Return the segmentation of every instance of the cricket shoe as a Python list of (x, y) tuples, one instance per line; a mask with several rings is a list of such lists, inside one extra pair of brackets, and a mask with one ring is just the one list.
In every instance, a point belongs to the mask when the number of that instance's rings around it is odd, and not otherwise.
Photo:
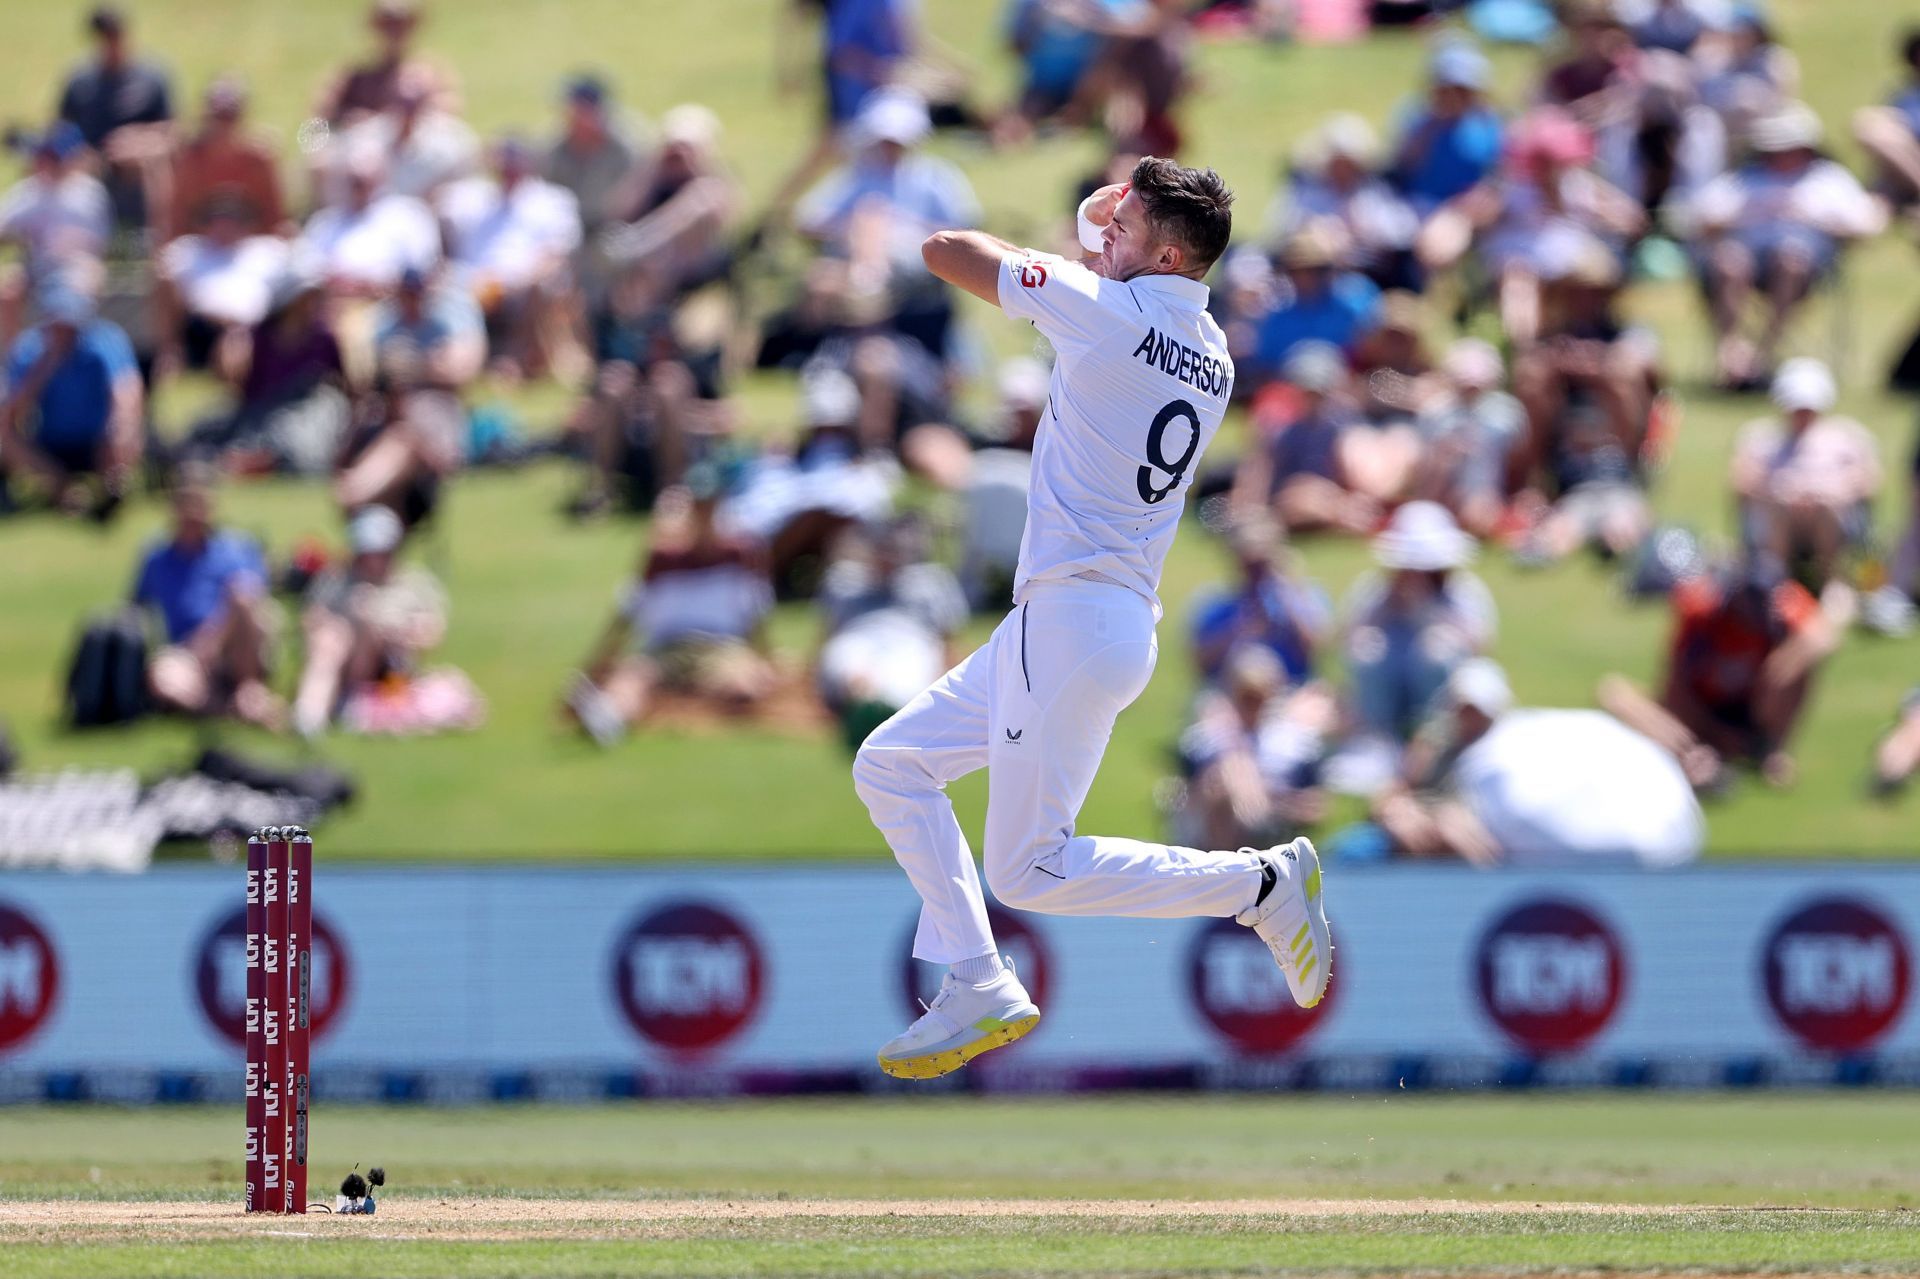
[(949, 973), (932, 1003), (924, 1006), (926, 1011), (904, 1033), (885, 1044), (878, 1052), (878, 1063), (885, 1074), (905, 1079), (932, 1079), (957, 1070), (975, 1057), (1018, 1040), (1037, 1026), (1041, 1015), (1008, 961), (1003, 971), (988, 983), (972, 985)]
[(1306, 837), (1301, 837), (1260, 854), (1277, 878), (1264, 899), (1236, 916), (1238, 922), (1254, 929), (1275, 956), (1297, 1004), (1305, 1009), (1316, 1006), (1325, 994), (1331, 973), (1332, 945), (1322, 897), (1322, 871), (1315, 847)]

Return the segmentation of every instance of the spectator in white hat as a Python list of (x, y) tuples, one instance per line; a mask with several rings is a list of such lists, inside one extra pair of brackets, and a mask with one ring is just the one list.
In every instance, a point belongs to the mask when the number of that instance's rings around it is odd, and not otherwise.
[(926, 270), (919, 248), (927, 235), (938, 229), (975, 226), (980, 207), (970, 184), (957, 167), (918, 148), (932, 128), (925, 103), (900, 89), (873, 93), (849, 130), (847, 145), (852, 160), (805, 195), (794, 212), (797, 229), (849, 264), (849, 288), (856, 294), (886, 295), (894, 326), (918, 339), (932, 354), (944, 358), (952, 307), (947, 292)]
[(395, 560), (406, 534), (401, 518), (387, 506), (362, 507), (348, 522), (348, 564), (322, 572), (308, 589), (302, 620), (306, 654), (293, 705), (293, 728), (307, 739), (324, 732), (350, 694), (387, 676), (411, 673), (419, 657), (444, 638), (448, 607), (444, 590), (426, 569), (417, 565), (398, 567)]
[(1288, 186), (1269, 220), (1272, 240), (1282, 244), (1308, 224), (1336, 224), (1344, 247), (1338, 265), (1364, 273), (1383, 288), (1418, 288), (1410, 250), (1420, 224), (1411, 207), (1380, 175), (1380, 143), (1371, 126), (1359, 115), (1343, 113), (1329, 117), (1308, 141), (1296, 163)]
[(1840, 555), (1860, 543), (1870, 534), (1870, 502), (1878, 494), (1882, 476), (1877, 444), (1871, 433), (1856, 420), (1832, 413), (1837, 391), (1830, 371), (1818, 360), (1802, 357), (1785, 363), (1773, 380), (1771, 394), (1779, 416), (1750, 422), (1737, 436), (1731, 468), (1732, 485), (1740, 508), (1745, 543), (1793, 569), (1816, 592), (1832, 579)]
[(1662, 747), (1599, 710), (1519, 709), (1502, 669), (1488, 658), (1473, 658), (1452, 673), (1433, 719), (1408, 750), (1400, 780), (1376, 798), (1373, 815), (1401, 853), (1417, 857), (1457, 857), (1478, 865), (1554, 866), (1614, 863), (1666, 868), (1697, 858), (1704, 839), (1704, 820), (1684, 773)]
[[(1724, 387), (1749, 387), (1765, 377), (1786, 327), (1818, 281), (1832, 270), (1846, 242), (1876, 234), (1885, 224), (1884, 212), (1846, 168), (1820, 154), (1823, 131), (1819, 117), (1803, 103), (1790, 103), (1753, 121), (1747, 139), (1751, 156), (1745, 164), (1707, 183), (1694, 197), (1684, 214), (1695, 228), (1695, 251), (1708, 293), (1710, 314), (1717, 343), (1717, 377)], [(1763, 300), (1763, 320), (1757, 335), (1748, 334), (1746, 320), (1750, 300), (1757, 292)]]
[(1392, 775), (1400, 749), (1427, 715), (1432, 701), (1461, 662), (1487, 649), (1496, 634), (1496, 608), (1490, 590), (1465, 567), (1476, 553), (1474, 541), (1440, 504), (1419, 500), (1402, 506), (1372, 545), (1381, 571), (1361, 577), (1347, 599), (1344, 646), (1356, 740), (1350, 746), (1344, 789), (1372, 792)]
[(617, 220), (601, 235), (601, 247), (610, 262), (624, 268), (644, 263), (657, 282), (656, 302), (669, 302), (717, 270), (727, 251), (727, 234), (740, 207), (741, 192), (721, 153), (722, 124), (717, 115), (701, 104), (685, 103), (673, 107), (661, 118), (657, 153), (634, 169), (628, 180), (610, 198)]

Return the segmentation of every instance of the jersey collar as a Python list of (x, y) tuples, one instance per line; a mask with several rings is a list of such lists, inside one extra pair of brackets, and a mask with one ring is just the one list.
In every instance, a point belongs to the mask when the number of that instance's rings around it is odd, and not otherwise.
[(1206, 308), (1210, 289), (1202, 282), (1183, 276), (1159, 274), (1137, 276), (1126, 283), (1131, 287), (1148, 290), (1170, 305), (1184, 309), (1199, 310)]

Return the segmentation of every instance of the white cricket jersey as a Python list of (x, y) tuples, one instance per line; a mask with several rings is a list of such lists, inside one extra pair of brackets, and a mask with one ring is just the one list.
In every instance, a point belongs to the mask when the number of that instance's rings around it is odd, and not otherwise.
[(1018, 601), (1029, 583), (1093, 574), (1137, 591), (1160, 613), (1157, 587), (1199, 460), (1220, 426), (1232, 390), (1233, 370), (1222, 331), (1207, 312), (1208, 286), (1186, 277), (1151, 275), (1119, 283), (1057, 256), (1022, 250), (1005, 257), (999, 284), (1000, 305), (1008, 314), (1032, 321), (1057, 352), (1035, 445), (1026, 523), (1013, 593)]

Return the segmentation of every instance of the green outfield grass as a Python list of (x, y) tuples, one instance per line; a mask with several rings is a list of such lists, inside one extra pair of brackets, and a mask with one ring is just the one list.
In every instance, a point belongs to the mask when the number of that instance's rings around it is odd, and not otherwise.
[(821, 1274), (1250, 1274), (1372, 1270), (1902, 1272), (1920, 1265), (1920, 1106), (1907, 1094), (1849, 1096), (1275, 1097), (786, 1102), (572, 1109), (317, 1109), (313, 1159), (316, 1202), (353, 1163), (385, 1165), (391, 1187), (376, 1218), (278, 1222), (210, 1208), (238, 1201), (237, 1110), (0, 1110), (0, 1272), (21, 1276), (138, 1275)]
[[(884, 855), (847, 783), (845, 754), (835, 742), (739, 732), (652, 735), (602, 756), (557, 731), (552, 702), (642, 544), (640, 524), (571, 528), (555, 514), (568, 482), (556, 468), (467, 478), (454, 487), (434, 559), (453, 586), (454, 626), (444, 657), (471, 672), (491, 702), (489, 724), (473, 735), (410, 742), (327, 741), (319, 751), (363, 780), (363, 801), (321, 833), (327, 858)], [(698, 5), (470, 1), (435, 6), (424, 42), (459, 72), (474, 123), (548, 128), (559, 77), (581, 64), (607, 66), (627, 101), (651, 114), (687, 97), (709, 101), (727, 122), (726, 150), (756, 201), (769, 194), (812, 126), (812, 100), (775, 93), (773, 0), (714, 0)], [(118, 764), (150, 769), (186, 761), (200, 734), (185, 724), (151, 724), (125, 734), (63, 736), (53, 728), (54, 686), (80, 617), (125, 591), (138, 545), (162, 525), (161, 508), (142, 501), (108, 534), (39, 517), (0, 523), (0, 715), (11, 721), (29, 767)], [(1902, 691), (1920, 675), (1920, 644), (1853, 639), (1823, 677), (1798, 747), (1803, 781), (1786, 796), (1749, 786), (1711, 813), (1714, 854), (1910, 855), (1920, 798), (1878, 807), (1861, 799), (1866, 757)], [(1206, 88), (1191, 111), (1192, 155), (1220, 167), (1241, 191), (1242, 226), (1258, 225), (1292, 141), (1328, 110), (1353, 109), (1381, 121), (1416, 78), (1423, 49), (1414, 37), (1389, 36), (1346, 49), (1208, 45), (1199, 55)], [(137, 6), (137, 37), (174, 68), (184, 101), (219, 68), (238, 67), (254, 84), (257, 117), (290, 137), (327, 70), (359, 47), (361, 0), (155, 1)], [(1584, 706), (1603, 671), (1651, 676), (1667, 624), (1659, 608), (1623, 607), (1606, 572), (1584, 562), (1525, 579), (1495, 555), (1482, 567), (1503, 607), (1499, 652), (1525, 702)], [(1148, 834), (1161, 825), (1153, 797), (1192, 687), (1183, 629), (1188, 602), (1222, 567), (1217, 547), (1190, 527), (1169, 562), (1161, 668), (1150, 691), (1124, 716), (1083, 818), (1083, 829)], [(1877, 431), (1895, 475), (1912, 447), (1913, 408), (1873, 390), (1888, 355), (1909, 329), (1919, 275), (1911, 246), (1889, 236), (1855, 254), (1846, 276), (1844, 325), (1824, 303), (1807, 318), (1801, 345), (1840, 356), (1848, 384), (1845, 405)], [(1697, 386), (1707, 364), (1704, 325), (1685, 285), (1643, 286), (1634, 304), (1662, 333), (1687, 400), (1687, 421), (1657, 499), (1665, 516), (1713, 531), (1727, 527), (1724, 474), (1732, 433), (1763, 404), (1712, 397)], [(1839, 135), (1852, 108), (1883, 95), (1893, 73), (1890, 40), (1906, 17), (1880, 0), (1781, 0), (1772, 10), (1803, 64), (1807, 94)], [(1062, 138), (1005, 157), (943, 141), (979, 187), (991, 227), (1019, 239), (1041, 235), (1096, 152), (1088, 138)], [(0, 118), (38, 118), (79, 47), (75, 12), (48, 5), (8, 15), (13, 74), (0, 84)], [(232, 493), (227, 512), (283, 553), (298, 534), (334, 532), (321, 490), (268, 483)], [(930, 24), (959, 61), (976, 69), (982, 101), (1004, 101), (1012, 73), (994, 46), (997, 4), (930, 5)], [(779, 431), (791, 420), (791, 386), (753, 378), (743, 390), (749, 429)], [(1338, 595), (1366, 562), (1362, 547), (1312, 544), (1305, 562)], [(565, 398), (552, 387), (512, 397), (536, 430), (556, 421)], [(787, 607), (775, 626), (783, 647), (803, 658), (814, 640), (806, 609)], [(973, 323), (1002, 352), (1031, 338), (970, 302)], [(188, 386), (158, 405), (162, 422), (176, 428), (205, 400), (205, 388)], [(1525, 81), (1530, 55), (1503, 52), (1498, 63), (1509, 103)], [(963, 819), (977, 823), (985, 788), (977, 777), (955, 788)], [(273, 755), (292, 748), (224, 728), (221, 735)], [(1904, 514), (1905, 496), (1893, 490), (1878, 514), (1885, 528)], [(1238, 444), (1231, 430), (1210, 462), (1222, 464)]]

